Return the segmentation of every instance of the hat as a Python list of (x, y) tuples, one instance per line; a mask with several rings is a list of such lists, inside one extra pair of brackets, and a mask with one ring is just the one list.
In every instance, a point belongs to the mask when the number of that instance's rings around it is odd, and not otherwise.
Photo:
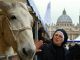
[(63, 33), (64, 37), (64, 42), (62, 43), (66, 43), (68, 38), (68, 36), (65, 30), (63, 29), (58, 29), (54, 32), (53, 36), (57, 31), (61, 31)]

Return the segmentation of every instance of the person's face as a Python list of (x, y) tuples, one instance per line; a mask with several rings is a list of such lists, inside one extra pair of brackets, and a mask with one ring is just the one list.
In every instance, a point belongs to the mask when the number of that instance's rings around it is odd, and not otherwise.
[(64, 36), (62, 32), (60, 31), (58, 31), (54, 34), (53, 39), (54, 44), (59, 45), (57, 46), (61, 46), (61, 45), (64, 41)]

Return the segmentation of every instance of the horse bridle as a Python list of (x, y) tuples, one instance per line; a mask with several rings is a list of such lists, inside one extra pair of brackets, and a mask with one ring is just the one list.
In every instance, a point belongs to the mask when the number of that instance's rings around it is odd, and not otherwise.
[[(14, 32), (15, 31), (17, 31), (17, 35), (16, 36), (20, 33), (26, 30), (32, 30), (32, 28), (28, 27), (23, 27), (23, 28), (16, 30), (14, 30), (10, 29)], [(9, 16), (5, 15), (7, 18), (8, 23), (9, 21), (9, 25), (11, 25), (10, 21), (8, 20), (10, 20)]]
[(16, 33), (16, 37), (22, 32), (28, 29), (29, 30), (31, 30), (31, 28), (25, 27), (24, 28), (17, 30), (11, 30), (14, 31), (12, 32), (17, 31)]
[[(14, 38), (18, 38), (17, 37), (19, 34), (20, 33), (28, 29), (28, 30), (32, 30), (32, 28), (28, 27), (23, 27), (23, 28), (16, 30), (9, 29), (13, 32), (13, 36), (14, 35), (14, 31), (17, 31), (16, 37), (15, 35)], [(7, 16), (8, 15), (3, 14), (6, 18), (7, 22), (8, 20), (9, 28), (11, 24), (9, 20), (11, 19)], [(19, 57), (21, 60), (20, 56)], [(4, 21), (3, 20), (3, 22), (4, 22)]]

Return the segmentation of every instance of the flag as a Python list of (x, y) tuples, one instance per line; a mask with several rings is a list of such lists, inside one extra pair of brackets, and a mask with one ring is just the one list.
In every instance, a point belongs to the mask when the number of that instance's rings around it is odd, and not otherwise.
[(48, 3), (47, 7), (44, 17), (44, 24), (47, 24), (45, 23), (50, 24), (52, 22), (51, 19), (52, 21), (51, 16), (51, 2), (49, 2), (49, 5)]
[(42, 23), (45, 28), (45, 24), (50, 22), (51, 18), (51, 5), (50, 0), (28, 0), (30, 4), (30, 5), (33, 9), (36, 14), (37, 17), (38, 15), (38, 19), (41, 20)]
[(33, 9), (36, 14), (36, 15), (41, 22), (45, 30), (48, 34), (49, 36), (49, 33), (47, 29), (46, 28), (46, 24), (49, 23), (50, 23), (51, 19), (51, 1), (49, 0), (28, 0), (30, 4), (30, 5)]
[(37, 17), (38, 15), (39, 21), (40, 19), (42, 23), (43, 22), (46, 10), (48, 5), (49, 5), (50, 1), (51, 0), (28, 0), (31, 6), (36, 14)]

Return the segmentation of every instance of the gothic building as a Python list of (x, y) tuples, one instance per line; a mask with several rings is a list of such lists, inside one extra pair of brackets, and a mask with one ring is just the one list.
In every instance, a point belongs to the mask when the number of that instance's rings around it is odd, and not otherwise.
[(67, 15), (66, 10), (64, 8), (62, 15), (60, 16), (59, 17), (55, 25), (46, 25), (49, 33), (50, 33), (50, 38), (51, 38), (55, 30), (61, 28), (65, 30), (66, 30), (66, 31), (68, 34), (69, 39), (72, 40), (76, 39), (80, 34), (80, 15), (79, 18), (79, 24), (78, 24), (75, 26), (72, 22), (72, 21), (71, 17)]

